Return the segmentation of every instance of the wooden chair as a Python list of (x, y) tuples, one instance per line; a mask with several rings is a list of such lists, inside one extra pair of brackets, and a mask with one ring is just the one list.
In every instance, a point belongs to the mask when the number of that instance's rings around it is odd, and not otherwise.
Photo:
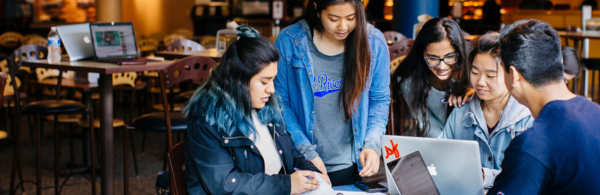
[[(581, 59), (581, 64), (589, 71), (589, 75), (591, 80), (588, 82), (589, 86), (590, 94), (592, 102), (593, 101), (595, 101), (600, 103), (600, 89), (598, 89), (599, 86), (596, 82), (597, 77), (596, 79), (597, 74), (600, 77), (600, 65), (600, 59), (596, 58), (588, 58), (586, 59)], [(582, 80), (584, 83), (584, 79), (579, 79)], [(574, 89), (574, 91), (579, 91), (575, 89)], [(583, 85), (577, 85), (580, 86), (585, 86)], [(580, 94), (585, 94), (583, 93), (577, 93)], [(579, 87), (582, 88), (584, 87)]]
[(46, 38), (40, 35), (36, 34), (28, 34), (24, 36), (23, 35), (22, 44), (25, 45), (26, 45), (29, 40), (34, 38), (39, 39), (39, 38), (46, 39)]
[[(165, 158), (167, 152), (171, 150), (172, 146), (172, 131), (179, 132), (180, 140), (184, 139), (181, 133), (187, 131), (187, 120), (182, 112), (173, 112), (171, 107), (167, 97), (167, 89), (172, 87), (177, 84), (185, 81), (209, 77), (210, 70), (218, 64), (214, 60), (208, 57), (195, 56), (191, 56), (175, 62), (159, 72), (159, 82), (161, 90), (161, 96), (163, 107), (171, 109), (166, 109), (162, 112), (156, 112), (143, 115), (133, 120), (133, 128), (146, 131), (158, 131), (167, 133), (167, 142), (165, 150)], [(166, 170), (166, 158), (162, 167)]]
[[(7, 82), (8, 74), (4, 73), (0, 73), (0, 100), (4, 99), (3, 98), (3, 95), (5, 90), (5, 86)], [(4, 139), (8, 136), (7, 135), (6, 131), (1, 131), (0, 129), (0, 140), (3, 139)]]
[(397, 42), (401, 41), (405, 39), (407, 39), (407, 37), (406, 37), (400, 33), (395, 31), (386, 31), (384, 32), (383, 33), (385, 38), (388, 45), (392, 45)]
[(187, 39), (192, 39), (193, 37), (193, 32), (191, 30), (183, 28), (180, 28), (176, 30), (171, 34), (176, 34), (184, 36)]
[[(58, 115), (63, 114), (77, 114), (75, 113), (88, 114), (88, 118), (93, 118), (91, 110), (86, 108), (82, 103), (70, 100), (61, 100), (58, 92), (55, 100), (45, 100), (32, 102), (20, 107), (20, 96), (15, 96), (16, 119), (15, 132), (15, 141), (13, 157), (13, 163), (11, 171), (10, 194), (14, 194), (16, 189), (14, 185), (17, 168), (19, 173), (19, 178), (22, 178), (20, 167), (20, 155), (19, 144), (20, 135), (21, 115), (35, 115), (36, 133), (36, 186), (37, 194), (42, 194), (41, 165), (41, 132), (40, 128), (41, 124), (40, 120), (42, 115), (55, 115), (54, 128), (55, 135), (54, 136), (55, 151), (54, 160), (54, 182), (55, 194), (59, 194), (63, 186), (59, 183), (60, 138), (60, 134), (58, 126)], [(15, 73), (22, 64), (22, 61), (30, 59), (38, 59), (39, 53), (43, 53), (47, 57), (47, 48), (36, 45), (25, 45), (14, 51), (10, 56), (8, 62), (9, 71), (13, 83), (13, 87), (15, 94), (20, 94), (16, 84)], [(91, 169), (95, 170), (95, 146), (94, 129), (90, 127), (90, 141), (92, 148), (92, 165)], [(95, 171), (93, 171), (91, 179), (92, 185), (92, 194), (95, 194), (96, 189), (95, 180)], [(57, 91), (60, 91), (62, 79), (58, 79), (57, 87)], [(59, 71), (59, 78), (62, 77), (62, 71)], [(22, 185), (23, 179), (17, 186)]]
[(141, 52), (155, 52), (157, 49), (159, 45), (159, 41), (155, 40), (157, 39), (149, 38), (145, 38), (147, 39), (142, 39), (138, 41), (138, 50), (139, 48)]
[(9, 46), (7, 45), (13, 46), (17, 46), (22, 43), (23, 37), (20, 33), (14, 32), (6, 32), (2, 34), (0, 34), (0, 45), (5, 46)]
[(193, 41), (185, 39), (181, 39), (183, 40), (177, 40), (173, 42), (167, 47), (167, 51), (180, 52), (188, 52), (201, 51), (205, 49), (202, 45)]
[(180, 40), (187, 39), (183, 36), (178, 34), (173, 34), (169, 35), (163, 38), (163, 42), (165, 46), (169, 45), (174, 42), (178, 40)]
[(208, 49), (211, 48), (216, 48), (216, 37), (214, 36), (210, 36), (210, 35), (208, 36), (204, 36), (202, 40), (201, 39), (200, 44), (204, 46), (204, 47)]
[(31, 37), (31, 38), (25, 41), (24, 43), (25, 45), (30, 44), (34, 44), (43, 46), (47, 46), (48, 44), (48, 40), (46, 38), (38, 37)]
[(413, 39), (405, 39), (395, 43), (389, 47), (389, 50), (390, 60), (393, 60), (401, 56), (407, 55), (411, 48), (412, 48), (414, 41)]
[(185, 173), (186, 165), (184, 149), (185, 147), (185, 142), (182, 142), (175, 145), (167, 154), (169, 170), (170, 182), (170, 191), (172, 195), (187, 195), (187, 190), (185, 178)]

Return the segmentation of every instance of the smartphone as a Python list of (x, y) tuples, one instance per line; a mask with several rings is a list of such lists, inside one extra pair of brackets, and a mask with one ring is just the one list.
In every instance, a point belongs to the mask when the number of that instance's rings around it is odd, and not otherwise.
[(388, 189), (384, 186), (376, 182), (368, 182), (360, 181), (355, 183), (355, 186), (362, 190), (366, 192), (372, 193), (373, 192), (386, 192), (387, 190)]

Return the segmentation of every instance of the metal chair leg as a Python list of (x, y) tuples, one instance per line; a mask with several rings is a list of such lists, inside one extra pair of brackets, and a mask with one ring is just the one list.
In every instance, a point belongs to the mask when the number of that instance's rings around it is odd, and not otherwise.
[(59, 195), (60, 187), (59, 177), (60, 169), (59, 171), (60, 153), (60, 131), (58, 127), (58, 115), (54, 114), (54, 129), (55, 133), (54, 138), (54, 150), (55, 148), (54, 155), (54, 173), (55, 195)]
[[(14, 141), (13, 162), (12, 161), (11, 172), (11, 177), (9, 189), (9, 194), (13, 194), (15, 193), (17, 189), (13, 187), (15, 187), (16, 174), (17, 170), (19, 172), (20, 184), (22, 181), (22, 175), (19, 164), (19, 160), (20, 156), (19, 157), (20, 136), (20, 131), (17, 130), (15, 134)], [(18, 128), (20, 127), (20, 123), (15, 125), (13, 128), (19, 129)], [(20, 115), (16, 116), (18, 123), (20, 120)], [(24, 192), (24, 188), (25, 187), (21, 186), (22, 190), (22, 192)]]
[(129, 130), (129, 136), (131, 145), (132, 155), (133, 155), (134, 167), (136, 176), (138, 176), (139, 172), (136, 156), (135, 144), (134, 140), (133, 131), (131, 130)]
[(143, 130), (142, 142), (141, 149), (143, 155), (145, 152), (146, 135), (146, 132), (147, 131)]
[(41, 116), (37, 113), (35, 117), (37, 129), (36, 130), (36, 157), (36, 193), (40, 195), (42, 194), (41, 189), (42, 191), (41, 185), (42, 187), (41, 174), (41, 142), (42, 138), (41, 129), (42, 125), (41, 124)]
[(93, 112), (92, 110), (88, 110), (89, 116), (90, 137), (91, 151), (91, 171), (92, 195), (96, 195), (96, 148), (95, 137), (93, 121)]
[(124, 167), (124, 194), (127, 195), (129, 194), (129, 160), (127, 142), (128, 136), (127, 130), (128, 132), (128, 130), (125, 125), (124, 127), (123, 134), (123, 147)]

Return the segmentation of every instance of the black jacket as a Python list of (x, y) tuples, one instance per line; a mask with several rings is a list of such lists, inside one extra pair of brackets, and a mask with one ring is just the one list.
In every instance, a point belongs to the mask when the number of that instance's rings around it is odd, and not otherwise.
[(290, 176), (294, 171), (294, 167), (304, 170), (319, 171), (315, 166), (297, 151), (294, 143), (285, 129), (285, 124), (266, 124), (270, 132), (274, 136), (277, 148), (283, 164), (283, 168), (279, 174), (269, 176), (264, 173), (264, 161), (258, 149), (251, 140), (238, 132), (231, 136), (219, 132), (216, 125), (210, 125), (205, 121), (205, 117), (196, 117), (188, 121), (188, 136), (185, 143), (186, 179), (188, 194), (286, 194), (291, 194), (291, 181)]

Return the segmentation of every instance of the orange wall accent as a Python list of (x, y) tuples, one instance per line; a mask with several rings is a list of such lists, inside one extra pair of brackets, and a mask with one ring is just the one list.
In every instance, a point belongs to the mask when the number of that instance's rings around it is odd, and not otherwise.
[(189, 14), (196, 0), (122, 0), (122, 17), (124, 22), (133, 22), (134, 28), (137, 36), (148, 36), (155, 33), (162, 32), (170, 34), (177, 29), (182, 28), (193, 30), (193, 26)]

